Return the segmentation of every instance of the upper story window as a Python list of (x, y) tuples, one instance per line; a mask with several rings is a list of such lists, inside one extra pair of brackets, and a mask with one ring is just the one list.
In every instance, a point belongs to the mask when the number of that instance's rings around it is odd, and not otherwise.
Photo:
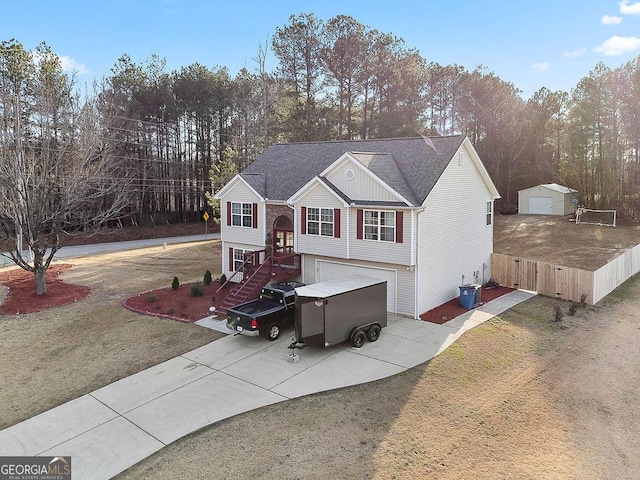
[(371, 240), (392, 242), (396, 241), (396, 211), (386, 211), (364, 210), (364, 239)]
[(253, 209), (254, 207), (252, 203), (231, 202), (231, 225), (236, 226), (253, 227), (253, 218), (254, 214)]
[(334, 209), (326, 208), (307, 207), (307, 227), (306, 232), (310, 235), (315, 235), (333, 237), (334, 235)]
[(491, 225), (492, 223), (492, 215), (493, 217), (492, 208), (492, 202), (490, 201), (489, 200), (486, 204), (486, 225)]
[(363, 239), (376, 241), (393, 242), (399, 244), (403, 244), (404, 216), (404, 212), (401, 210), (392, 211), (380, 210), (369, 210), (357, 209), (356, 237), (359, 241)]
[(340, 208), (331, 208), (309, 207), (303, 206), (301, 209), (301, 220), (300, 233), (303, 235), (314, 235), (324, 237), (340, 238)]

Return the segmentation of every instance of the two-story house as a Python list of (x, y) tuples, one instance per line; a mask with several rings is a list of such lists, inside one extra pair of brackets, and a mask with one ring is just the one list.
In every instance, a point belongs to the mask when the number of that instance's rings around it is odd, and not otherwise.
[(242, 173), (236, 176), (215, 195), (221, 202), (221, 235), (224, 273), (237, 282), (243, 275), (233, 274), (245, 261), (247, 252), (266, 251), (259, 261), (271, 255), (299, 254), (302, 282), (309, 284), (358, 273), (387, 281), (388, 311), (415, 317), (459, 295), (459, 286), (466, 283), (479, 283), (490, 278), (490, 258), (493, 248), (493, 204), (500, 196), (470, 141), (465, 136), (449, 136), (278, 144), (271, 146)]

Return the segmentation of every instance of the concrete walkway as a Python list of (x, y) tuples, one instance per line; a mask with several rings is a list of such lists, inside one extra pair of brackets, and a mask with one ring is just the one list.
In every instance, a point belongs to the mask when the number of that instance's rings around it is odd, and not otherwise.
[[(392, 315), (377, 342), (367, 342), (358, 350), (345, 343), (327, 349), (307, 348), (298, 351), (299, 362), (288, 361), (290, 334), (286, 330), (278, 341), (270, 342), (264, 339), (230, 335), (97, 390), (4, 430), (0, 431), (0, 456), (63, 455), (72, 457), (73, 479), (108, 479), (183, 436), (220, 420), (267, 405), (314, 393), (372, 381), (399, 373), (429, 360), (446, 349), (465, 332), (534, 295), (523, 291), (514, 291), (440, 325)], [(225, 331), (222, 321), (206, 319), (199, 322), (204, 326)]]

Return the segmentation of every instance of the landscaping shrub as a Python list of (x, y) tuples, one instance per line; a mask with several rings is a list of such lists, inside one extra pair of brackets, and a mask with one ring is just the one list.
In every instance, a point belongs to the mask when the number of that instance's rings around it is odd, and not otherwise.
[(191, 286), (190, 293), (192, 297), (199, 297), (203, 295), (203, 290), (202, 286), (200, 282), (196, 282)]
[(225, 274), (223, 273), (220, 277), (219, 281), (221, 286), (225, 285), (226, 281), (227, 283), (227, 278)]
[(176, 310), (172, 307), (171, 307), (167, 309), (166, 313), (170, 315), (172, 315), (175, 311)]
[(203, 281), (205, 285), (209, 286), (212, 282), (212, 275), (210, 271), (208, 270), (207, 270), (204, 275)]
[(153, 293), (149, 293), (146, 298), (149, 303), (152, 303), (157, 301), (158, 299), (157, 295)]
[(555, 322), (561, 322), (564, 315), (560, 306), (558, 305), (557, 304), (554, 308), (555, 314), (555, 319), (554, 317)]
[(569, 308), (568, 311), (568, 315), (570, 316), (574, 316), (579, 306), (577, 303), (572, 303)]
[(174, 276), (171, 286), (173, 290), (177, 290), (179, 286), (179, 281), (177, 276)]

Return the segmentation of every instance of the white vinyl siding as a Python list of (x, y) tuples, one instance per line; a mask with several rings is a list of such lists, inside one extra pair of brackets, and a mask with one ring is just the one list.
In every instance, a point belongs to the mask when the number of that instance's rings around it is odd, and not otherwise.
[[(411, 220), (412, 214), (410, 210), (403, 210), (403, 243), (398, 243), (390, 241), (372, 241), (364, 238), (364, 228), (363, 230), (363, 239), (357, 239), (357, 208), (351, 207), (349, 212), (350, 249), (349, 258), (374, 261), (378, 261), (384, 259), (391, 263), (408, 266), (412, 264), (411, 257)], [(395, 218), (394, 220), (394, 231), (395, 229)]]
[[(298, 200), (295, 205), (295, 219), (296, 253), (308, 253), (346, 258), (347, 242), (346, 236), (347, 228), (347, 209), (342, 207), (342, 202), (323, 185), (317, 184)], [(328, 233), (328, 209), (340, 209), (340, 238), (336, 238), (332, 235), (325, 235), (309, 234), (307, 219), (309, 210), (315, 208), (320, 209), (320, 219), (325, 218), (325, 233)], [(305, 234), (301, 234), (303, 221), (307, 230)], [(302, 207), (306, 207), (307, 217), (302, 216)], [(333, 228), (335, 234), (337, 228), (334, 223)], [(321, 213), (324, 208), (325, 216)]]
[[(265, 242), (264, 233), (264, 204), (258, 196), (244, 183), (238, 182), (233, 188), (228, 191), (224, 197), (220, 199), (221, 223), (220, 227), (221, 233), (221, 238), (223, 242), (233, 242), (253, 245), (252, 250), (257, 250), (264, 247)], [(245, 216), (242, 213), (242, 206), (238, 217), (234, 212), (238, 212), (238, 206), (234, 209), (234, 205), (250, 205), (256, 204), (257, 212), (257, 225), (251, 224), (251, 228), (233, 225), (234, 218), (240, 218), (241, 223)], [(233, 224), (228, 226), (227, 213), (227, 202), (232, 202), (232, 217), (229, 221)]]
[[(335, 170), (328, 175), (327, 179), (350, 198), (360, 200), (383, 201), (401, 201), (400, 198), (394, 195), (374, 178), (363, 170), (363, 166), (355, 164), (352, 160), (348, 160)], [(351, 176), (347, 174), (348, 169), (353, 172), (353, 178), (349, 180)]]
[(355, 260), (340, 261), (334, 258), (309, 255), (304, 255), (302, 260), (303, 270), (303, 276), (302, 281), (307, 284), (312, 284), (322, 280), (318, 276), (318, 269), (324, 269), (324, 274), (348, 275), (356, 273), (386, 280), (394, 279), (395, 287), (388, 281), (388, 308), (393, 312), (400, 314), (413, 316), (415, 300), (415, 274), (403, 265), (390, 264), (378, 262), (367, 262)]
[(447, 167), (424, 203), (424, 210), (418, 214), (418, 287), (420, 294), (418, 301), (418, 315), (459, 296), (459, 286), (463, 284), (486, 281), (490, 278), (490, 259), (493, 248), (493, 227), (487, 227), (487, 203), (493, 200), (490, 192), (474, 162), (463, 145), (462, 149), (463, 163), (459, 164), (457, 156)]

